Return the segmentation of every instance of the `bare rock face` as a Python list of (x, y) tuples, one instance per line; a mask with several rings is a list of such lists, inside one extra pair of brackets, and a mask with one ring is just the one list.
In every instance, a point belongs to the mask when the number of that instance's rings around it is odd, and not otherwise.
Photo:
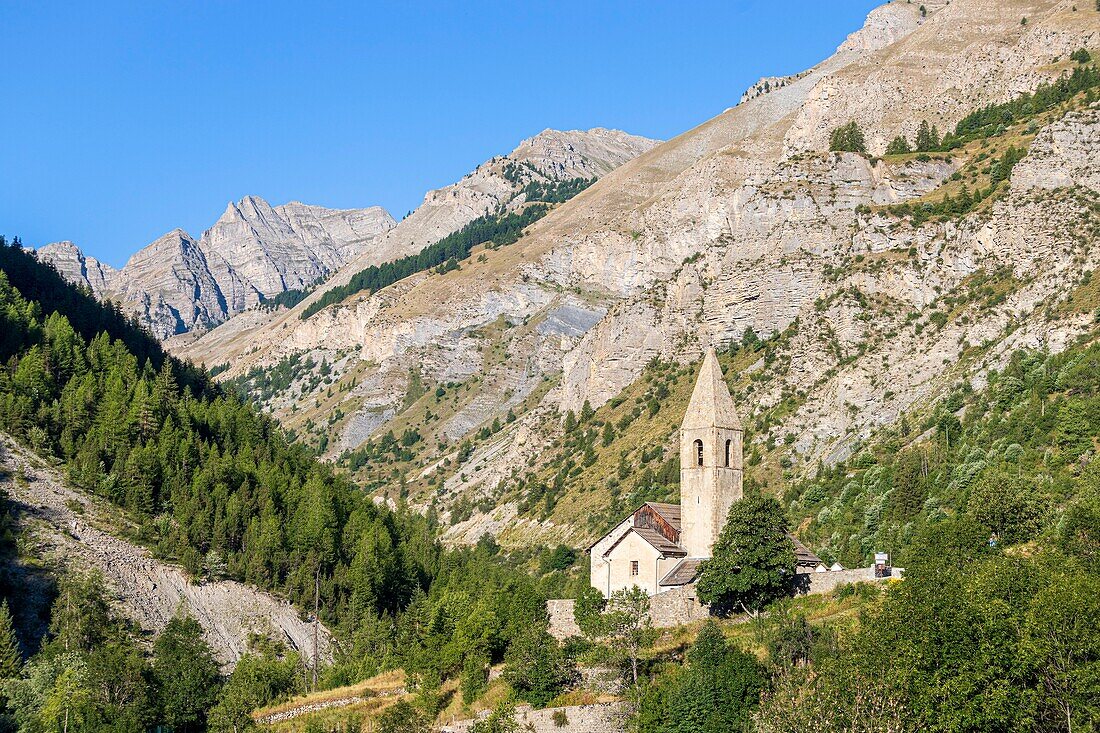
[(73, 242), (67, 240), (46, 245), (36, 250), (38, 258), (54, 265), (61, 275), (74, 284), (88, 288), (98, 297), (105, 293), (117, 275), (117, 270), (91, 257), (86, 257)]
[[(245, 295), (246, 285), (218, 258), (211, 261), (197, 242), (180, 228), (163, 236), (131, 257), (121, 272), (112, 290), (142, 320), (152, 326), (158, 335), (177, 333), (199, 327), (209, 327), (221, 321), (232, 305), (258, 302), (258, 295), (253, 289)], [(227, 285), (224, 289), (215, 276), (216, 271)], [(226, 291), (232, 299), (227, 301)]]
[(512, 160), (527, 162), (551, 179), (596, 178), (610, 172), (624, 163), (653, 147), (657, 141), (616, 130), (594, 128), (587, 131), (559, 131), (548, 129), (531, 138), (524, 140), (508, 157)]
[(1081, 186), (1100, 191), (1100, 168), (1095, 157), (1100, 149), (1100, 109), (1095, 108), (1073, 114), (1043, 129), (1032, 144), (1029, 154), (1013, 171), (1012, 185), (1015, 190), (1027, 190), (1036, 188), (1053, 189)]
[(396, 223), (382, 208), (374, 207), (368, 209), (339, 211), (294, 202), (275, 208), (259, 197), (249, 196), (236, 203), (231, 203), (216, 223), (201, 236), (200, 245), (205, 252), (218, 254), (236, 275), (267, 298), (285, 291), (307, 287), (339, 268), (351, 258), (365, 251)]
[(51, 262), (72, 282), (90, 287), (98, 297), (117, 300), (160, 338), (211, 328), (281, 292), (308, 287), (366, 251), (388, 260), (377, 248), (383, 235), (396, 224), (383, 208), (336, 210), (294, 202), (274, 208), (261, 198), (252, 196), (230, 204), (220, 219), (197, 240), (181, 229), (173, 230), (133, 255), (121, 271), (116, 271), (82, 254), (70, 241), (40, 248), (38, 256)]
[[(219, 220), (197, 240), (181, 230), (175, 230), (138, 252), (118, 274), (84, 255), (71, 243), (44, 247), (39, 255), (54, 262), (70, 280), (90, 287), (98, 296), (118, 300), (162, 339), (208, 330), (282, 292), (308, 288), (324, 281), (312, 298), (320, 297), (328, 288), (345, 284), (357, 271), (414, 253), (500, 206), (522, 204), (518, 195), (524, 181), (598, 177), (656, 145), (657, 141), (599, 127), (588, 131), (545, 131), (527, 140), (508, 155), (490, 160), (453, 185), (429, 192), (420, 206), (399, 224), (382, 208), (336, 210), (294, 202), (274, 207), (255, 195), (229, 204)], [(520, 177), (504, 173), (509, 164), (525, 166)], [(265, 324), (280, 320), (279, 313), (258, 320)]]
[[(326, 309), (304, 323), (299, 318), (301, 311), (334, 287), (346, 284), (354, 274), (372, 265), (414, 253), (497, 208), (523, 204), (521, 190), (526, 179), (545, 181), (599, 177), (653, 148), (659, 141), (596, 127), (588, 131), (561, 131), (547, 130), (520, 143), (511, 153), (486, 161), (456, 183), (428, 192), (420, 206), (382, 236), (376, 245), (348, 263), (316, 289), (297, 309), (258, 318), (251, 314), (241, 315), (198, 339), (170, 341), (169, 347), (190, 358), (214, 365), (236, 360), (257, 343), (278, 342), (281, 349), (309, 349), (323, 344), (327, 348), (344, 348), (368, 342), (364, 357), (384, 361), (404, 343), (413, 346), (436, 337), (447, 327), (437, 323), (430, 328), (404, 324), (401, 336), (373, 338), (365, 313), (378, 313), (380, 297), (385, 303), (401, 300), (393, 290), (363, 304), (362, 310)], [(468, 375), (479, 359), (467, 348), (457, 348), (447, 363), (451, 378)], [(369, 397), (370, 415), (355, 419), (357, 444), (363, 440), (363, 426), (377, 427), (379, 416), (391, 408), (379, 405), (375, 394)], [(464, 309), (464, 313), (492, 313), (495, 319), (513, 298), (495, 299)], [(381, 392), (388, 404), (399, 398), (388, 387)], [(462, 314), (456, 313), (455, 327), (461, 328)], [(548, 300), (540, 291), (537, 301), (544, 303)], [(521, 168), (519, 179), (511, 170)]]

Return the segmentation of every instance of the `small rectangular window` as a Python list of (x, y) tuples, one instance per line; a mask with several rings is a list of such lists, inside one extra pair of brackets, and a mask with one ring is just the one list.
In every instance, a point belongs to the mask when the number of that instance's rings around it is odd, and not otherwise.
[(639, 561), (631, 561), (631, 576), (635, 576), (639, 575)]

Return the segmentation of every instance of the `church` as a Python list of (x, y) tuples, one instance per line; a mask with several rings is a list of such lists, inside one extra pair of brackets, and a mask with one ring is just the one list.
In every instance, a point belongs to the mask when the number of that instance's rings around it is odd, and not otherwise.
[[(646, 502), (588, 549), (591, 565), (590, 583), (606, 597), (618, 590), (638, 586), (652, 596), (695, 583), (702, 562), (709, 558), (732, 505), (743, 497), (743, 428), (714, 350), (707, 349), (680, 431), (680, 483), (681, 505)], [(798, 573), (809, 573), (822, 566), (821, 560), (793, 537), (795, 545)]]

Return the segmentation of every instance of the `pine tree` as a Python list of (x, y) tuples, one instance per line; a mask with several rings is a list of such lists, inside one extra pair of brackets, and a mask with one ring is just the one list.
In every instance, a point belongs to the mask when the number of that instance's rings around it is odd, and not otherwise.
[(7, 601), (5, 599), (0, 605), (0, 679), (10, 679), (18, 677), (22, 662), (19, 647)]
[(916, 152), (930, 152), (938, 149), (940, 145), (940, 140), (938, 131), (936, 127), (929, 124), (927, 120), (922, 120), (916, 137), (915, 148)]
[(830, 150), (836, 152), (847, 152), (866, 153), (864, 133), (856, 122), (853, 121), (833, 130), (830, 137)]
[(889, 144), (886, 149), (886, 154), (903, 154), (911, 152), (911, 148), (907, 139), (904, 135), (897, 135)]
[(542, 627), (530, 624), (527, 629), (512, 641), (505, 656), (504, 679), (513, 689), (518, 697), (537, 707), (545, 707), (574, 677), (574, 669), (555, 639)]

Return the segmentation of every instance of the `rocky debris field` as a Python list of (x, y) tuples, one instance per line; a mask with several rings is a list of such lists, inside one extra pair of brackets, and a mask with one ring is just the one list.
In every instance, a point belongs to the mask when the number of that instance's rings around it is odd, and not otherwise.
[[(148, 632), (157, 634), (176, 613), (188, 613), (201, 623), (206, 638), (222, 666), (229, 669), (248, 651), (248, 637), (256, 632), (284, 642), (289, 648), (301, 651), (308, 661), (313, 652), (313, 627), (289, 602), (233, 580), (193, 583), (180, 568), (152, 557), (147, 550), (108, 532), (118, 523), (114, 511), (80, 492), (68, 488), (58, 473), (6, 435), (0, 435), (0, 486), (12, 502), (20, 531), (30, 537), (26, 547), (36, 556), (71, 569), (100, 571), (113, 594), (116, 608)], [(331, 635), (323, 626), (319, 627), (319, 652), (323, 659), (331, 659)]]

